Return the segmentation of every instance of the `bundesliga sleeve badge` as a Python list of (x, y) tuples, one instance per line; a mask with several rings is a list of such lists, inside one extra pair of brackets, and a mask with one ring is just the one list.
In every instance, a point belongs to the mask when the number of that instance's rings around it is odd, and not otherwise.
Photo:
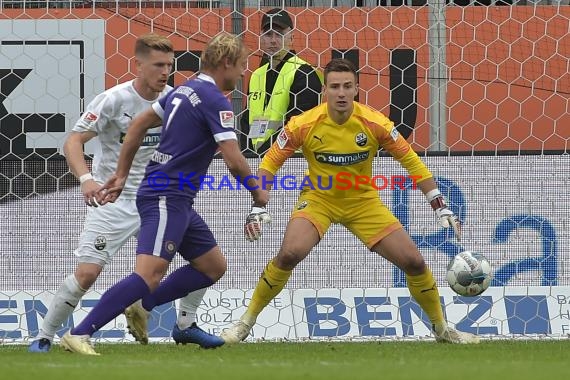
[(399, 133), (396, 127), (394, 126), (391, 131), (390, 134), (390, 135), (394, 141), (398, 141), (397, 140), (399, 136)]
[(91, 112), (85, 112), (82, 117), (83, 122), (87, 125), (90, 126), (97, 121), (98, 117), (97, 115)]
[(277, 138), (276, 141), (280, 149), (284, 149), (287, 143), (289, 138), (286, 132), (285, 133), (285, 129), (282, 129)]
[(220, 122), (223, 128), (234, 128), (234, 115), (233, 111), (221, 111), (219, 112)]

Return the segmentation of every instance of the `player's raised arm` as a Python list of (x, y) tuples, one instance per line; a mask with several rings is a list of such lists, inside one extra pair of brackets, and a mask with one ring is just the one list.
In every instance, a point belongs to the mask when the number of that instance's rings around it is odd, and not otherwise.
[(121, 193), (125, 184), (134, 158), (138, 150), (142, 143), (147, 130), (161, 124), (162, 120), (159, 114), (154, 110), (155, 104), (153, 106), (135, 117), (129, 127), (122, 146), (117, 164), (116, 171), (100, 189), (98, 195), (98, 201), (102, 204), (115, 201)]
[(101, 186), (97, 183), (94, 180), (85, 161), (83, 145), (97, 135), (94, 131), (76, 132), (74, 131), (70, 133), (65, 142), (63, 148), (66, 160), (71, 171), (79, 179), (82, 194), (87, 205), (97, 207), (98, 205), (96, 198), (96, 195)]

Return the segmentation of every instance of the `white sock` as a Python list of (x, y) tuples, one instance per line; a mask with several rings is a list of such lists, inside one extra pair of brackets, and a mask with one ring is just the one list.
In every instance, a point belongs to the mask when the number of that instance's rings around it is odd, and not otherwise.
[(197, 309), (202, 301), (207, 289), (205, 288), (193, 291), (183, 298), (180, 299), (180, 303), (178, 316), (177, 323), (178, 327), (183, 330), (189, 327), (196, 322), (196, 315)]
[(73, 312), (79, 301), (86, 292), (87, 291), (80, 287), (77, 280), (73, 274), (65, 278), (65, 279), (56, 293), (43, 320), (42, 327), (36, 339), (46, 338), (52, 341), (56, 332)]

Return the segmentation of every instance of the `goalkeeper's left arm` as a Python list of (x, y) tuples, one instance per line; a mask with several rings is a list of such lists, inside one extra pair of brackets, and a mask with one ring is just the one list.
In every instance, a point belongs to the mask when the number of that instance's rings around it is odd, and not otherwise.
[(447, 206), (444, 198), (438, 189), (432, 174), (420, 158), (413, 150), (409, 144), (404, 140), (402, 136), (398, 136), (390, 151), (395, 159), (407, 170), (411, 178), (417, 178), (417, 185), (426, 197), (432, 208), (436, 214), (439, 223), (442, 227), (447, 228), (451, 226), (457, 239), (460, 240), (461, 236), (461, 231), (460, 222), (456, 215)]
[(439, 223), (442, 227), (447, 228), (452, 227), (457, 240), (461, 240), (461, 225), (457, 216), (448, 207), (443, 196), (439, 190), (433, 177), (422, 181), (418, 182), (418, 186), (426, 197), (432, 208), (435, 212)]

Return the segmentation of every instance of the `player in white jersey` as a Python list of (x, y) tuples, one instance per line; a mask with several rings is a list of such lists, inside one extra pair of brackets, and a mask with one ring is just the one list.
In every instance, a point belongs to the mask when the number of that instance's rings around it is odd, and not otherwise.
[[(138, 38), (134, 48), (138, 74), (136, 79), (120, 84), (98, 95), (87, 107), (81, 118), (77, 121), (65, 143), (64, 150), (69, 167), (80, 181), (82, 195), (89, 206), (78, 248), (74, 251), (79, 260), (75, 272), (66, 278), (56, 293), (44, 318), (41, 330), (29, 348), (29, 352), (48, 352), (56, 332), (73, 312), (80, 299), (97, 279), (103, 268), (113, 256), (140, 229), (140, 220), (136, 204), (136, 193), (150, 158), (159, 142), (161, 126), (150, 129), (134, 159), (124, 191), (118, 201), (99, 208), (94, 195), (115, 171), (123, 140), (133, 117), (150, 107), (156, 100), (170, 91), (167, 81), (173, 65), (174, 53), (172, 44), (168, 39), (155, 34), (147, 34)], [(195, 343), (215, 346), (224, 343), (218, 338), (199, 329), (192, 320), (177, 330), (186, 332), (181, 343)], [(94, 156), (91, 174), (84, 159), (83, 144), (97, 136), (101, 147)], [(195, 316), (195, 311), (205, 293), (204, 289), (187, 295), (185, 315)], [(191, 329), (194, 335), (198, 334), (198, 341), (191, 341), (185, 329)], [(148, 341), (148, 337), (135, 337), (139, 340)]]

